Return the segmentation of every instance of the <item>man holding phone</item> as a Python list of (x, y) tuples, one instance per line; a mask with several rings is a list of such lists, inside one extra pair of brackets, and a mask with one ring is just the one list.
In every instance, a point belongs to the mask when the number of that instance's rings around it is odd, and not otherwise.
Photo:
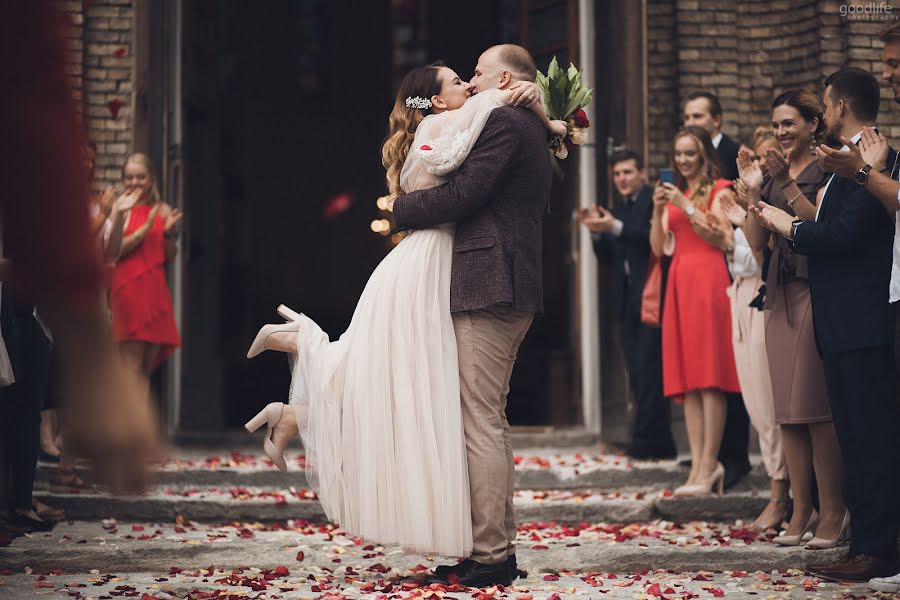
[(599, 206), (581, 210), (579, 221), (590, 229), (596, 254), (601, 261), (612, 262), (615, 272), (616, 310), (620, 341), (625, 358), (634, 410), (631, 443), (626, 452), (630, 456), (640, 459), (675, 458), (676, 450), (671, 431), (670, 402), (663, 396), (661, 330), (641, 322), (641, 299), (650, 257), (649, 230), (652, 211), (652, 189), (647, 183), (642, 157), (634, 151), (626, 149), (615, 153), (610, 159), (613, 182), (620, 197), (611, 211)]

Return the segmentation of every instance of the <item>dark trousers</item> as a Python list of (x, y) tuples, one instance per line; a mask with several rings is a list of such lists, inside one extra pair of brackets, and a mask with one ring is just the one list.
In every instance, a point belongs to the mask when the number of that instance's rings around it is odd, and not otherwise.
[(32, 509), (32, 492), (35, 479), (40, 443), (40, 412), (43, 407), (50, 352), (50, 344), (36, 320), (30, 314), (2, 319), (2, 330), (16, 381), (12, 385), (0, 388), (0, 429), (2, 436), (0, 455), (0, 478), (4, 481), (9, 508), (28, 510)]
[(897, 538), (900, 525), (900, 477), (896, 462), (900, 453), (900, 406), (897, 401), (895, 360), (893, 346), (881, 346), (848, 352), (823, 355), (826, 384), (834, 422), (843, 458), (848, 490), (848, 505), (851, 516), (852, 539), (850, 551), (854, 554), (865, 554), (893, 558), (897, 555)]
[(675, 454), (675, 445), (671, 430), (671, 401), (663, 396), (661, 334), (661, 329), (643, 324), (640, 317), (640, 306), (636, 303), (629, 303), (619, 327), (620, 339), (629, 375), (630, 389), (635, 408), (632, 432), (631, 449), (651, 452), (661, 455)]
[(736, 469), (741, 470), (750, 468), (748, 450), (749, 452), (749, 432), (750, 426), (749, 417), (740, 393), (727, 394), (727, 413), (725, 426), (719, 454), (719, 460), (727, 469)]

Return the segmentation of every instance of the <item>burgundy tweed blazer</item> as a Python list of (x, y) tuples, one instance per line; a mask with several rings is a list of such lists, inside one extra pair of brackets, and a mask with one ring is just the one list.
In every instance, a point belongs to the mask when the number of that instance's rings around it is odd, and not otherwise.
[(548, 132), (537, 115), (526, 109), (504, 106), (493, 110), (480, 136), (465, 161), (442, 186), (401, 195), (394, 203), (393, 211), (397, 229), (421, 229), (452, 222), (456, 222), (456, 229), (451, 281), (451, 312), (479, 310), (501, 303), (508, 303), (515, 310), (537, 313), (543, 312), (542, 269), (542, 218), (549, 201), (552, 173), (547, 150)]

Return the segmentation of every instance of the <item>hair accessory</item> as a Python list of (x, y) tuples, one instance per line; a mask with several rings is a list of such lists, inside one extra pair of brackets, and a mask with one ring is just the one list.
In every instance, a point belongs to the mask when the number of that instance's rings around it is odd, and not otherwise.
[(427, 109), (432, 107), (432, 103), (429, 99), (423, 98), (417, 96), (415, 97), (407, 97), (405, 101), (406, 107), (410, 108), (423, 109)]

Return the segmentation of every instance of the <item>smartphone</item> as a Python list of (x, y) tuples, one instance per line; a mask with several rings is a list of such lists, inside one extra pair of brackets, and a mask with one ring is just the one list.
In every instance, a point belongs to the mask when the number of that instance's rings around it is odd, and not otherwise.
[(660, 168), (659, 173), (658, 180), (663, 183), (675, 184), (674, 171), (670, 168)]

